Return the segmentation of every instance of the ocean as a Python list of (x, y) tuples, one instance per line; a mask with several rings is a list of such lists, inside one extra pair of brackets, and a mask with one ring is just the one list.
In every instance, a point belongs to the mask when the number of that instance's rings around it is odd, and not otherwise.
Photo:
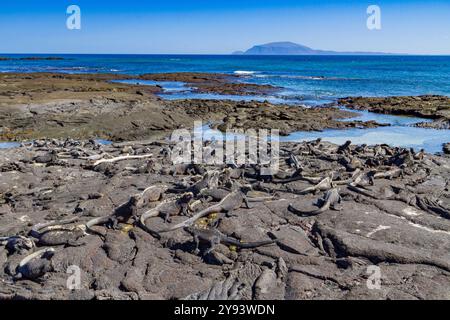
[[(175, 72), (212, 72), (242, 75), (241, 81), (260, 84), (269, 84), (283, 88), (281, 92), (269, 97), (251, 97), (225, 96), (193, 93), (181, 83), (162, 83), (165, 90), (164, 98), (169, 99), (186, 98), (268, 100), (274, 103), (284, 103), (313, 106), (332, 102), (341, 97), (352, 96), (382, 96), (434, 94), (450, 96), (450, 56), (263, 56), (221, 55), (32, 55), (12, 55), (0, 54), (0, 57), (8, 57), (17, 58), (35, 56), (53, 56), (65, 58), (65, 60), (12, 60), (0, 61), (0, 72), (52, 72), (75, 73), (115, 73), (133, 75), (148, 73)], [(355, 129), (336, 132), (330, 130), (320, 133), (293, 133), (290, 138), (296, 140), (314, 138), (320, 136), (334, 142), (350, 138), (359, 143), (387, 143), (404, 147), (424, 148), (430, 152), (439, 152), (442, 148), (442, 143), (450, 141), (450, 136), (446, 130), (421, 129), (410, 126), (416, 122), (424, 121), (423, 119), (389, 116), (373, 115), (369, 113), (360, 113), (362, 118), (374, 117), (393, 126), (369, 130)]]

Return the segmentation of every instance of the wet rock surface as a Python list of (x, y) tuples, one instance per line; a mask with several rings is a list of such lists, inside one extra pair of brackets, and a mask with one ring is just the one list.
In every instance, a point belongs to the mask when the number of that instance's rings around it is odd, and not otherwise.
[(351, 97), (338, 99), (339, 104), (351, 109), (362, 110), (366, 110), (378, 113), (400, 115), (406, 115), (432, 119), (435, 121), (416, 124), (417, 127), (440, 129), (450, 129), (450, 97), (431, 95), (426, 95), (424, 96), (373, 97)]
[(209, 73), (182, 72), (180, 73), (169, 73), (147, 74), (141, 75), (138, 79), (158, 81), (169, 81), (184, 82), (187, 87), (191, 87), (193, 92), (200, 93), (209, 93), (227, 95), (243, 95), (241, 96), (251, 95), (262, 96), (275, 93), (282, 89), (270, 85), (266, 85), (247, 83), (244, 81), (242, 76), (225, 74)]
[(169, 106), (182, 106), (191, 117), (208, 121), (215, 118), (217, 120), (212, 123), (211, 127), (224, 132), (228, 130), (267, 129), (279, 129), (282, 136), (297, 131), (321, 131), (325, 129), (369, 128), (384, 126), (373, 121), (366, 122), (355, 120), (345, 122), (345, 118), (355, 117), (355, 113), (344, 111), (332, 107), (308, 108), (299, 106), (277, 105), (265, 102), (244, 102), (208, 100), (179, 100), (172, 102), (165, 102)]
[[(450, 273), (450, 157), (436, 155), (383, 145), (372, 146), (336, 145), (320, 141), (284, 144), (280, 145), (280, 171), (273, 175), (262, 175), (259, 166), (191, 165), (173, 165), (171, 156), (174, 146), (167, 140), (133, 141), (102, 146), (93, 141), (69, 140), (38, 140), (16, 149), (0, 150), (0, 299), (118, 299), (122, 300), (153, 299), (449, 299)], [(67, 289), (68, 269), (75, 266), (80, 269), (80, 283), (76, 290)], [(68, 234), (82, 235), (73, 241), (45, 246), (40, 238), (61, 240)], [(380, 267), (381, 285), (373, 289), (372, 268)], [(162, 208), (174, 213), (166, 220)], [(331, 203), (335, 190), (339, 195), (338, 201)]]
[[(19, 141), (39, 138), (64, 138), (89, 139), (93, 137), (116, 141), (123, 141), (165, 136), (176, 129), (192, 127), (195, 120), (204, 120), (223, 130), (230, 128), (269, 128), (280, 129), (283, 135), (298, 130), (322, 130), (328, 128), (374, 127), (380, 125), (373, 122), (349, 121), (338, 121), (355, 114), (332, 108), (305, 108), (301, 106), (290, 106), (276, 105), (265, 102), (244, 102), (217, 100), (190, 100), (164, 101), (156, 96), (162, 89), (156, 86), (132, 85), (108, 82), (112, 80), (130, 79), (130, 76), (109, 74), (53, 74), (49, 73), (17, 74), (0, 74), (0, 141)], [(191, 81), (208, 81), (219, 88), (225, 88), (229, 76), (212, 74), (207, 78), (201, 74), (184, 74)], [(151, 75), (151, 78), (165, 80), (180, 77), (180, 74)]]
[(414, 125), (417, 127), (424, 128), (428, 128), (444, 130), (449, 130), (450, 128), (450, 119), (440, 118), (442, 119), (435, 120), (431, 122), (421, 122)]

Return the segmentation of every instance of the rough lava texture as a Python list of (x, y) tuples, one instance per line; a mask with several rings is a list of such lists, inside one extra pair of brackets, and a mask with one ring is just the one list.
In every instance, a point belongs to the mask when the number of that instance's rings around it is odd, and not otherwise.
[[(280, 129), (283, 135), (298, 130), (322, 130), (326, 128), (369, 127), (379, 126), (376, 122), (338, 121), (355, 114), (332, 108), (306, 108), (299, 106), (274, 105), (266, 102), (243, 102), (216, 100), (191, 100), (165, 101), (154, 94), (161, 92), (161, 88), (155, 86), (133, 85), (107, 82), (111, 80), (129, 79), (129, 76), (106, 74), (93, 75), (89, 74), (70, 75), (64, 74), (34, 73), (36, 74), (0, 74), (0, 141), (19, 141), (38, 138), (66, 138), (89, 139), (94, 137), (119, 141), (166, 136), (175, 129), (192, 127), (195, 120), (204, 120), (223, 130), (230, 127), (241, 128), (271, 128)], [(176, 74), (164, 75), (152, 75), (152, 78), (165, 80), (172, 79), (193, 81), (193, 75)], [(227, 78), (223, 75), (212, 75), (201, 80), (208, 79), (210, 85), (222, 89)]]
[(431, 119), (435, 120), (431, 123), (427, 122), (417, 124), (418, 127), (441, 129), (450, 129), (450, 97), (433, 95), (426, 95), (424, 96), (409, 96), (387, 97), (351, 97), (339, 99), (338, 103), (352, 109), (361, 110), (367, 110), (372, 112), (399, 115), (407, 115)]
[[(284, 144), (280, 145), (280, 170), (274, 176), (262, 175), (259, 166), (189, 165), (173, 165), (171, 159), (174, 144), (166, 140), (134, 141), (101, 146), (96, 141), (62, 140), (36, 140), (18, 148), (0, 151), (0, 299), (74, 299), (78, 300), (197, 299), (449, 299), (450, 273), (450, 158), (381, 145), (375, 146), (335, 145), (319, 141)], [(195, 222), (197, 228), (215, 228), (223, 234), (245, 243), (273, 239), (274, 244), (247, 249), (220, 244), (204, 256), (209, 243), (200, 242), (200, 252), (196, 251), (192, 235), (181, 229), (156, 235), (145, 229), (160, 230), (170, 227), (219, 202), (221, 197), (203, 196), (218, 188), (225, 194), (243, 187), (249, 199), (263, 197), (264, 201), (252, 202), (250, 208), (238, 205), (228, 214), (214, 213)], [(186, 214), (171, 216), (171, 222), (164, 222), (163, 216), (153, 215), (145, 221), (145, 228), (134, 220), (120, 222), (114, 229), (106, 223), (95, 226), (95, 233), (83, 228), (88, 221), (96, 217), (110, 216), (133, 195), (149, 195), (147, 187), (162, 188), (164, 196), (134, 203), (138, 217), (167, 201), (173, 201), (183, 196), (178, 190), (191, 190), (193, 185), (199, 186)], [(343, 200), (315, 215), (294, 213), (289, 207), (308, 213), (326, 204), (315, 202), (336, 187)], [(81, 269), (81, 285), (76, 291), (67, 289), (67, 267), (76, 265)], [(37, 238), (60, 239), (73, 235), (74, 230), (85, 230), (76, 243), (46, 246)], [(380, 289), (369, 289), (370, 280), (369, 266), (378, 266), (381, 272)], [(219, 173), (219, 181), (201, 183), (213, 170)], [(61, 224), (44, 229), (35, 226), (51, 221)], [(62, 224), (71, 217), (79, 220)]]

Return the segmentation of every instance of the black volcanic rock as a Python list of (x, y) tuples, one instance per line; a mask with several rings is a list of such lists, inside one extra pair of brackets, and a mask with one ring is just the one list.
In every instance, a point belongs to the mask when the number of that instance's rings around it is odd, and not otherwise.
[(445, 154), (450, 154), (450, 143), (446, 143), (445, 145), (444, 143), (443, 150)]

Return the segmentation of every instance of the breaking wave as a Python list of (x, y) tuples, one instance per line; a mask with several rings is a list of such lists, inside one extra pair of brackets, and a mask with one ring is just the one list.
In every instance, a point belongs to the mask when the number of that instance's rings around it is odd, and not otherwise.
[(235, 73), (233, 74), (240, 75), (252, 75), (256, 73), (256, 71), (248, 71), (242, 70), (238, 70), (233, 72)]

